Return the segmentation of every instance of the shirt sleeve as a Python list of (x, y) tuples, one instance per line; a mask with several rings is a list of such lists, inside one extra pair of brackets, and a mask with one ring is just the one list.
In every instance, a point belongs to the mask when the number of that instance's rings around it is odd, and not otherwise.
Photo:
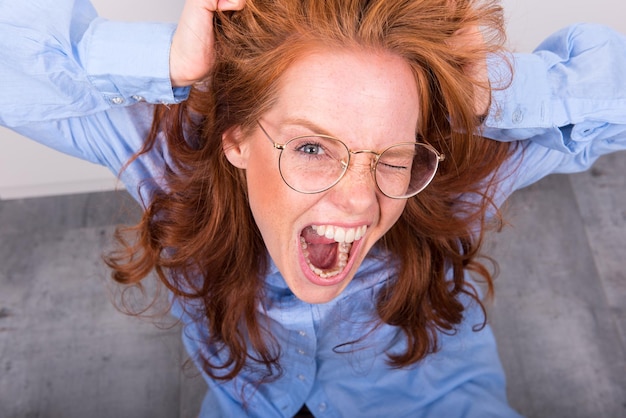
[[(126, 162), (142, 145), (150, 128), (153, 112), (152, 103), (174, 104), (186, 99), (189, 89), (173, 89), (169, 77), (169, 56), (171, 41), (175, 28), (172, 24), (136, 22), (115, 22), (100, 18), (88, 0), (23, 0), (0, 2), (0, 124), (61, 152), (109, 167), (116, 175)], [(162, 170), (163, 152), (155, 152), (150, 158), (133, 164), (123, 180), (132, 192), (136, 183), (144, 179), (158, 177)]]
[(11, 127), (44, 120), (81, 116), (142, 101), (153, 103), (176, 103), (186, 99), (187, 89), (173, 89), (169, 77), (169, 50), (175, 26), (171, 24), (136, 22), (114, 22), (98, 17), (94, 8), (87, 0), (62, 0), (53, 2), (42, 0), (25, 0), (18, 2), (0, 2), (0, 73), (2, 80), (0, 99), (0, 121), (3, 125)]
[(580, 24), (563, 29), (547, 39), (531, 54), (513, 54), (510, 58), (510, 66), (493, 59), (490, 63), (490, 79), (494, 88), (493, 100), (482, 134), (487, 137), (503, 141), (521, 141), (510, 165), (515, 171), (513, 189), (524, 187), (551, 173), (567, 173), (585, 170), (601, 155), (626, 148), (626, 36), (606, 27), (592, 24)]

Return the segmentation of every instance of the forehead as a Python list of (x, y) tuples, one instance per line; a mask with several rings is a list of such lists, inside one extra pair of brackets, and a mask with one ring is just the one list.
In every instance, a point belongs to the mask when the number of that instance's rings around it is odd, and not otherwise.
[(339, 137), (346, 142), (373, 146), (414, 139), (419, 113), (419, 98), (415, 78), (409, 65), (401, 58), (388, 52), (355, 50), (325, 50), (321, 49), (307, 54), (290, 66), (281, 78), (275, 103), (265, 117), (280, 131), (297, 130), (303, 121), (320, 128), (323, 133)]

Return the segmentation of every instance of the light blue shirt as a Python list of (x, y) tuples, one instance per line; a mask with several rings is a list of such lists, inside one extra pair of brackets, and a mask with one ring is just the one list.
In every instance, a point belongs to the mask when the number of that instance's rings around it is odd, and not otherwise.
[[(266, 294), (258, 313), (268, 317), (272, 333), (280, 344), (284, 374), (279, 380), (256, 389), (246, 384), (256, 376), (246, 371), (230, 382), (215, 382), (207, 377), (209, 388), (200, 414), (204, 417), (225, 416), (290, 417), (305, 403), (317, 417), (514, 417), (518, 414), (507, 405), (504, 379), (490, 327), (474, 332), (472, 327), (483, 322), (482, 312), (468, 300), (463, 323), (454, 335), (439, 334), (441, 350), (411, 368), (392, 369), (387, 366), (385, 352), (400, 352), (406, 344), (399, 329), (387, 325), (371, 330), (377, 292), (395, 273), (390, 263), (368, 257), (343, 293), (328, 304), (312, 305), (301, 302), (291, 292), (274, 266), (265, 280)], [(116, 23), (98, 18), (92, 6), (85, 0), (25, 0), (0, 2), (0, 123), (55, 149), (109, 167), (115, 174), (141, 145), (150, 127), (154, 103), (176, 103), (186, 98), (188, 89), (172, 89), (169, 79), (169, 47), (174, 26), (154, 23)], [(497, 90), (508, 73), (506, 67), (492, 60), (490, 70), (492, 83), (496, 89), (483, 134), (498, 140), (523, 141), (503, 171), (507, 174), (499, 190), (498, 201), (503, 201), (510, 193), (551, 173), (585, 170), (600, 155), (626, 147), (626, 38), (606, 28), (592, 25), (579, 25), (561, 31), (544, 42), (535, 54), (511, 56), (516, 78), (506, 89)], [(134, 197), (149, 199), (152, 190), (162, 186), (163, 167), (168, 158), (167, 150), (158, 146), (129, 166), (121, 178)], [(172, 312), (186, 324), (182, 339), (191, 355), (200, 352), (215, 359), (218, 354), (202, 343), (208, 330), (192, 320), (176, 302)], [(241, 393), (248, 402), (248, 412), (241, 410)], [(150, 182), (138, 192), (138, 184), (146, 178)]]

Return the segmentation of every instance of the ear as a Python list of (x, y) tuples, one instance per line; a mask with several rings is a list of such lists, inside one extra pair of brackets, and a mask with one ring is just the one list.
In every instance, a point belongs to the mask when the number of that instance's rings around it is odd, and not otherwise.
[(233, 166), (246, 170), (249, 156), (249, 148), (248, 141), (244, 139), (243, 129), (239, 126), (235, 126), (224, 132), (222, 136), (222, 146), (226, 157)]

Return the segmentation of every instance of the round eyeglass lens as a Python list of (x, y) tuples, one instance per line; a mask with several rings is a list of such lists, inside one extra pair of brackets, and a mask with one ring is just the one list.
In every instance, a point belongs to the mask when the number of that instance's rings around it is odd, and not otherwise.
[(380, 155), (375, 168), (376, 181), (380, 191), (389, 197), (396, 198), (410, 197), (420, 192), (428, 185), (435, 175), (439, 161), (439, 154), (428, 145), (419, 143), (404, 143), (391, 146)]
[(292, 189), (304, 193), (317, 193), (328, 189), (336, 184), (341, 178), (347, 169), (349, 158), (349, 150), (343, 142), (333, 138), (321, 135), (303, 136), (294, 138), (286, 143), (280, 157), (279, 164), (280, 172), (284, 180)]

